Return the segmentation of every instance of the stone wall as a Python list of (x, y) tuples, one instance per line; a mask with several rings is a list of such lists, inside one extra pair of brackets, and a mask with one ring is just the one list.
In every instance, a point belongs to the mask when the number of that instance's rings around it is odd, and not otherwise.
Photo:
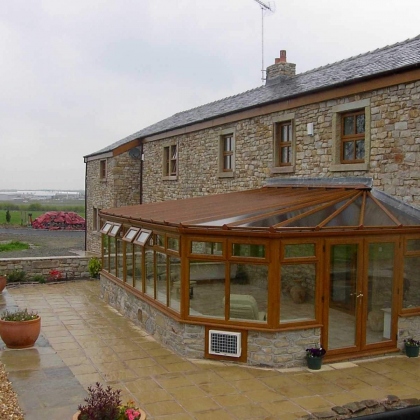
[[(360, 176), (372, 178), (374, 187), (420, 208), (420, 81), (413, 83), (408, 83), (299, 107), (176, 136), (144, 143), (143, 196), (144, 203), (258, 188), (269, 178), (282, 177), (347, 177)], [(108, 158), (108, 175), (106, 180), (99, 180), (99, 160), (87, 162), (88, 187), (87, 192), (87, 250), (99, 253), (100, 235), (92, 233), (92, 207), (106, 208), (139, 203), (140, 160), (129, 158), (128, 152), (113, 158)], [(337, 145), (335, 119), (337, 107), (344, 107), (357, 101), (369, 102), (370, 156), (365, 169), (361, 170), (354, 167), (337, 164)], [(295, 164), (285, 174), (273, 167), (273, 134), (275, 121), (292, 117), (295, 136)], [(235, 169), (233, 177), (220, 177), (219, 158), (219, 144), (222, 133), (226, 135), (226, 130), (232, 130), (235, 138)], [(163, 148), (175, 142), (178, 146), (178, 179), (163, 179)], [(314, 123), (314, 136), (307, 135), (308, 122)]]
[(29, 280), (36, 275), (41, 275), (46, 279), (47, 279), (51, 270), (58, 270), (62, 273), (62, 277), (70, 279), (85, 278), (89, 278), (90, 276), (88, 269), (88, 264), (91, 257), (71, 256), (65, 257), (49, 257), (27, 258), (20, 258), (0, 259), (0, 273), (7, 275), (15, 270), (20, 271), (24, 271), (26, 274), (26, 279)]
[[(201, 325), (194, 325), (178, 322), (132, 294), (120, 285), (101, 275), (101, 293), (100, 297), (126, 317), (144, 329), (165, 346), (182, 356), (193, 358), (204, 358), (205, 327)], [(305, 349), (320, 342), (320, 328), (309, 328), (303, 330), (279, 332), (258, 332), (248, 331), (248, 365), (267, 366), (281, 368), (299, 366), (305, 366)]]

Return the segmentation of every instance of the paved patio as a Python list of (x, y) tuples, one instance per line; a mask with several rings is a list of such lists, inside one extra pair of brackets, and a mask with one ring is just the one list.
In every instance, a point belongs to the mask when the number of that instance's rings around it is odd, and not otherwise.
[(23, 350), (7, 350), (0, 339), (0, 361), (4, 363), (27, 420), (56, 420), (69, 419), (86, 396), (86, 388), (97, 381), (122, 390), (124, 399), (132, 399), (146, 411), (150, 420), (188, 420), (275, 419), (288, 420), (297, 419), (311, 412), (329, 410), (333, 406), (366, 399), (383, 399), (390, 394), (403, 398), (418, 398), (420, 391), (420, 358), (411, 359), (401, 355), (352, 363), (337, 363), (323, 366), (322, 371), (309, 371), (305, 368), (289, 370), (263, 369), (202, 360), (187, 360), (164, 348), (149, 335), (99, 299), (99, 282), (94, 280), (82, 280), (58, 284), (28, 285), (6, 289), (0, 297), (0, 308), (25, 307), (37, 310), (42, 317), (42, 332), (34, 348)]

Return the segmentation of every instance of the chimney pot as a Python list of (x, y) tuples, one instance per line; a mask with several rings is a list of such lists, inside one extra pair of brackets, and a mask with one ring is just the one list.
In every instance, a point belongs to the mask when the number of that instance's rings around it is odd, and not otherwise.
[(284, 63), (288, 62), (287, 61), (286, 56), (286, 50), (280, 50), (280, 58), (275, 58), (275, 64)]

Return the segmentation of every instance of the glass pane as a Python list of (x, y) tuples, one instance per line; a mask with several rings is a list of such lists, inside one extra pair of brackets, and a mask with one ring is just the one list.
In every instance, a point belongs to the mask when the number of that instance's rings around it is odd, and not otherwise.
[(292, 124), (288, 125), (288, 140), (291, 141), (292, 139), (292, 125), (290, 125)]
[(174, 146), (171, 146), (171, 157), (172, 159), (176, 159), (177, 157), (177, 149), (176, 145), (172, 145)]
[(420, 308), (420, 278), (419, 274), (420, 270), (420, 256), (414, 256), (410, 257), (404, 257), (404, 268), (403, 291), (403, 308)]
[(407, 251), (420, 251), (420, 239), (413, 239), (411, 240), (407, 240)]
[(103, 252), (102, 250), (103, 256), (103, 270), (108, 271), (109, 271), (109, 242), (110, 238), (108, 236), (104, 235), (102, 235), (102, 242)]
[(230, 272), (230, 284), (229, 319), (257, 322), (267, 322), (268, 283), (268, 267), (264, 265), (240, 264), (232, 264)]
[(224, 151), (232, 151), (232, 137), (229, 136), (224, 138)]
[(189, 315), (211, 318), (218, 318), (225, 319), (225, 314), (223, 300), (225, 296), (225, 269), (226, 265), (224, 262), (200, 261), (190, 261), (189, 266), (189, 279), (190, 299)]
[(160, 247), (164, 247), (165, 246), (164, 243), (164, 236), (159, 234), (156, 234), (155, 237), (155, 245)]
[(234, 243), (233, 245), (232, 243), (232, 255), (235, 256), (247, 257), (260, 258), (265, 258), (265, 245), (238, 244)]
[(171, 163), (171, 175), (176, 175), (177, 169), (177, 165), (175, 164), (177, 164), (176, 160), (172, 160)]
[(130, 228), (126, 233), (124, 237), (124, 239), (130, 242), (132, 241), (138, 232), (138, 229), (136, 228)]
[(145, 253), (145, 264), (146, 288), (145, 293), (150, 296), (154, 298), (155, 298), (154, 287), (154, 251), (150, 249), (147, 249)]
[(394, 271), (394, 243), (376, 243), (374, 244), (369, 244), (368, 290), (368, 298), (367, 307), (368, 313), (367, 317), (366, 340), (367, 345), (391, 339), (391, 314)]
[(358, 248), (357, 244), (331, 245), (330, 274), (329, 322), (328, 344), (328, 348), (333, 349), (354, 346), (356, 337), (356, 316), (355, 312), (356, 298), (357, 272), (357, 256)]
[(395, 226), (395, 224), (389, 216), (369, 197), (367, 197), (366, 201), (364, 219), (364, 226)]
[(343, 145), (344, 149), (343, 150), (343, 159), (347, 161), (348, 160), (354, 160), (354, 142), (352, 141), (348, 141), (350, 142), (344, 142)]
[(281, 285), (280, 318), (280, 323), (307, 321), (315, 319), (316, 278), (316, 263), (304, 264), (281, 265)]
[(110, 246), (110, 268), (109, 272), (115, 276), (116, 276), (116, 238), (112, 237), (111, 237), (109, 242)]
[(166, 254), (161, 253), (157, 251), (155, 255), (156, 257), (156, 280), (157, 300), (166, 305), (167, 303), (167, 281), (166, 262), (167, 258)]
[(169, 295), (169, 307), (178, 312), (180, 312), (180, 282), (181, 278), (180, 271), (180, 258), (171, 256), (169, 258), (169, 267), (170, 289), (171, 291)]
[(365, 157), (365, 141), (363, 140), (359, 140), (357, 141), (356, 142), (356, 159), (364, 159)]
[(196, 254), (218, 255), (222, 255), (223, 253), (223, 244), (220, 242), (210, 242), (192, 241), (191, 244), (191, 253)]
[(359, 197), (343, 210), (334, 217), (326, 226), (330, 227), (335, 226), (358, 226), (360, 219), (360, 214), (362, 203), (362, 199), (363, 198)]
[(289, 131), (289, 126), (287, 125), (283, 125), (282, 128), (282, 132), (281, 139), (283, 142), (287, 142), (289, 139), (288, 135)]
[(131, 243), (127, 243), (126, 246), (126, 281), (130, 286), (134, 286), (133, 279), (134, 278), (133, 273), (134, 266), (133, 255), (133, 246)]
[(124, 259), (123, 250), (123, 244), (122, 240), (118, 238), (117, 241), (117, 265), (118, 263), (117, 270), (117, 274), (118, 278), (124, 281), (124, 274), (123, 269), (124, 271), (123, 257)]
[(143, 248), (142, 247), (138, 245), (134, 245), (134, 287), (139, 290), (143, 292), (142, 281), (142, 252)]
[(356, 131), (358, 134), (365, 133), (365, 115), (363, 114), (356, 116)]
[(348, 135), (355, 134), (354, 131), (354, 116), (346, 116), (348, 117), (344, 117), (344, 124), (343, 131), (344, 135)]
[(101, 231), (103, 233), (108, 233), (112, 226), (113, 225), (109, 222), (106, 222), (102, 228)]
[(308, 244), (288, 244), (284, 246), (284, 257), (287, 258), (294, 258), (311, 257), (315, 256), (315, 244), (311, 243), (306, 243)]
[(168, 249), (174, 250), (175, 251), (179, 251), (179, 240), (178, 238), (168, 237)]
[(291, 148), (289, 147), (281, 147), (281, 163), (290, 163), (291, 155)]
[(231, 170), (232, 168), (232, 155), (225, 155), (224, 158), (224, 169), (227, 170)]

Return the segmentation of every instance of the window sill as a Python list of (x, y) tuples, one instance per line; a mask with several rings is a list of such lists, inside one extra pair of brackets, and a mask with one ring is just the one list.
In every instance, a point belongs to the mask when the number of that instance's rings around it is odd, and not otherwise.
[(164, 181), (175, 181), (177, 180), (177, 176), (163, 176), (162, 179)]
[(270, 173), (272, 174), (291, 173), (295, 172), (295, 170), (294, 166), (290, 166), (276, 167), (270, 168)]
[(333, 172), (354, 171), (368, 171), (369, 167), (370, 166), (366, 163), (358, 163), (354, 164), (339, 164), (331, 165), (330, 167), (330, 171)]
[(234, 176), (233, 170), (232, 172), (219, 172), (218, 177), (221, 178), (233, 178)]

